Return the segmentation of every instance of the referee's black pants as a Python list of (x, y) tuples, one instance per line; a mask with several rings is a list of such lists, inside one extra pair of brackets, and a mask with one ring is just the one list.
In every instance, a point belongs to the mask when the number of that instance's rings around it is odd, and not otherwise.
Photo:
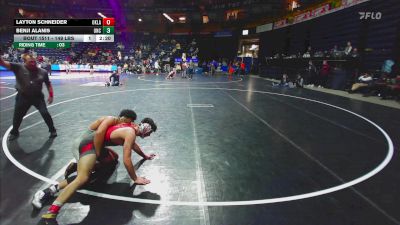
[(10, 133), (14, 135), (18, 135), (19, 133), (19, 128), (24, 117), (29, 109), (32, 105), (38, 110), (46, 123), (49, 129), (49, 132), (53, 132), (57, 130), (55, 129), (52, 118), (47, 109), (47, 107), (44, 99), (44, 95), (42, 94), (35, 96), (29, 96), (18, 93), (16, 97), (16, 101), (15, 105), (13, 121), (13, 128)]

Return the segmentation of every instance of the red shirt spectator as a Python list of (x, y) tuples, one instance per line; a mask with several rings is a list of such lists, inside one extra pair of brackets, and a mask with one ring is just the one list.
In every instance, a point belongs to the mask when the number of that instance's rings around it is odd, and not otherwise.
[(245, 63), (243, 62), (241, 62), (240, 67), (243, 71), (245, 68)]
[(228, 71), (229, 75), (232, 75), (234, 73), (234, 69), (230, 63)]
[(320, 71), (321, 76), (328, 76), (330, 71), (330, 67), (328, 63), (326, 63), (328, 62), (324, 60), (323, 63), (322, 67)]

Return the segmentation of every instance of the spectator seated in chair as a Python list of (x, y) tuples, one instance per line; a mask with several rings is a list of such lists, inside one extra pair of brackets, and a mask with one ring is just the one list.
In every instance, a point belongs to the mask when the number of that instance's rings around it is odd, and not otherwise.
[(391, 79), (391, 80), (387, 86), (382, 90), (381, 95), (382, 99), (388, 99), (389, 95), (390, 96), (397, 98), (397, 100), (400, 100), (400, 75), (396, 75), (398, 76), (394, 79)]
[(373, 95), (381, 96), (383, 92), (387, 89), (387, 86), (393, 84), (390, 79), (392, 72), (392, 68), (395, 63), (394, 62), (394, 61), (389, 59), (384, 61), (381, 71), (381, 74), (379, 78), (375, 80), (374, 81), (368, 88), (368, 92), (363, 96), (367, 97)]
[(273, 83), (272, 85), (275, 87), (288, 87), (289, 85), (289, 79), (287, 74), (285, 72), (282, 76), (282, 78), (280, 82), (281, 83)]
[(297, 74), (296, 80), (295, 83), (296, 87), (301, 88), (305, 87), (304, 86), (304, 80), (302, 76), (300, 75), (302, 74)]
[(373, 78), (370, 74), (366, 73), (364, 73), (359, 77), (357, 82), (353, 84), (351, 88), (348, 92), (351, 93), (355, 93), (353, 92), (359, 91), (364, 88), (367, 87), (372, 84), (373, 80)]

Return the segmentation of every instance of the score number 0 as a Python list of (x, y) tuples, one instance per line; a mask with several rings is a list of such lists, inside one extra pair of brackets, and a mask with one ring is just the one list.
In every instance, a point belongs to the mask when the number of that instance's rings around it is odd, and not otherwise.
[(103, 19), (102, 23), (103, 21), (103, 26), (113, 26), (115, 25), (115, 21), (114, 18), (103, 18)]

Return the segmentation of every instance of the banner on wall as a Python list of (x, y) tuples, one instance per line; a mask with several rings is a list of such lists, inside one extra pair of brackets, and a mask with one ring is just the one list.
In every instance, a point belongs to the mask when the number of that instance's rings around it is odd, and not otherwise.
[(294, 17), (294, 19), (293, 23), (299, 23), (304, 21), (310, 19), (311, 15), (311, 11), (307, 11), (307, 12), (300, 14)]
[(365, 2), (370, 0), (342, 0), (342, 7), (346, 8), (347, 7), (353, 6), (364, 2)]
[(259, 26), (256, 27), (256, 33), (259, 33), (272, 30), (273, 26), (273, 24), (271, 23), (267, 24), (266, 24)]
[[(95, 72), (109, 72), (117, 70), (117, 66), (115, 65), (93, 65), (93, 68)], [(71, 71), (90, 71), (90, 67), (88, 64), (84, 65), (78, 64), (71, 64), (73, 65), (69, 65)], [(66, 70), (66, 64), (52, 64), (51, 67), (52, 71), (59, 71)]]
[(329, 12), (331, 8), (330, 9), (330, 4), (326, 4), (326, 5), (320, 7), (313, 10), (311, 14), (313, 14), (310, 16), (314, 17), (318, 17), (323, 15)]
[(285, 19), (284, 19), (274, 22), (274, 26), (273, 29), (276, 29), (288, 26), (293, 24), (302, 22), (322, 16), (329, 13), (343, 9), (349, 7), (362, 3), (366, 2), (371, 0), (335, 0), (328, 4), (326, 4), (318, 8), (298, 15), (293, 18), (290, 17), (290, 16)]
[(283, 27), (288, 26), (287, 20), (285, 19), (281, 19), (283, 20), (276, 21), (274, 24), (274, 29), (282, 28)]

